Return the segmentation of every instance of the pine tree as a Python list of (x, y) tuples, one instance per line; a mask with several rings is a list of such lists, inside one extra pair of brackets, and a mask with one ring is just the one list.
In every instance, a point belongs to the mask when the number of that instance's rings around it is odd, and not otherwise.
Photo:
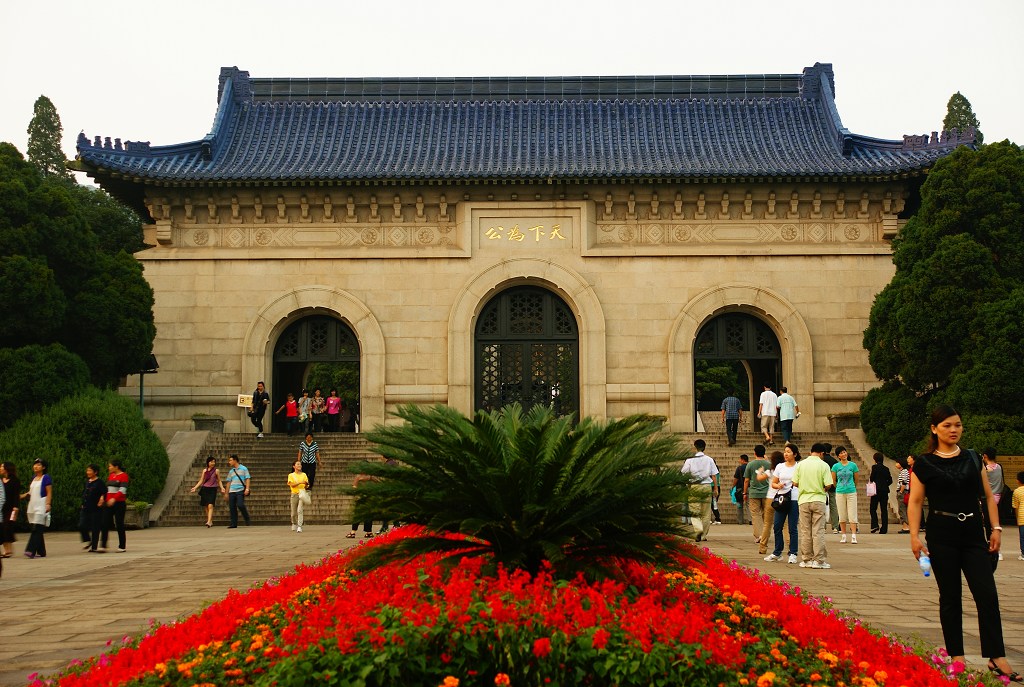
[(947, 104), (947, 113), (943, 121), (943, 130), (962, 132), (972, 126), (975, 130), (975, 144), (981, 145), (984, 138), (977, 118), (968, 99), (958, 91), (949, 100)]
[(74, 179), (66, 166), (67, 161), (61, 147), (62, 127), (60, 118), (54, 105), (45, 95), (41, 95), (34, 104), (34, 113), (27, 130), (29, 137), (27, 151), (27, 159), (45, 175), (58, 177), (70, 180)]

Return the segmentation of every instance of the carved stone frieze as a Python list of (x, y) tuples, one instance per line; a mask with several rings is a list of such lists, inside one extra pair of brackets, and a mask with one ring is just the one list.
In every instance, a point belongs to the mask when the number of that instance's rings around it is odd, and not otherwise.
[(649, 246), (679, 244), (754, 244), (777, 243), (860, 243), (877, 240), (872, 224), (854, 221), (822, 222), (721, 222), (686, 223), (665, 221), (628, 223), (598, 222), (596, 242), (598, 246)]
[(172, 233), (172, 245), (183, 248), (281, 248), (285, 247), (316, 248), (322, 247), (339, 248), (371, 247), (378, 248), (407, 248), (448, 247), (455, 244), (455, 226), (422, 224), (403, 226), (363, 223), (365, 224), (327, 225), (304, 224), (298, 225), (277, 225), (265, 224), (253, 226), (241, 225), (230, 226), (212, 225), (201, 226), (183, 225), (175, 227)]

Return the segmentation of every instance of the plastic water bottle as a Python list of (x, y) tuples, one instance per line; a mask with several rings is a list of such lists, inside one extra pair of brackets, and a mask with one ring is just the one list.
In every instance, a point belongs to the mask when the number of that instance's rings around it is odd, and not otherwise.
[(918, 561), (922, 572), (925, 577), (929, 577), (931, 573), (931, 565), (930, 558), (927, 554), (923, 554), (919, 557)]

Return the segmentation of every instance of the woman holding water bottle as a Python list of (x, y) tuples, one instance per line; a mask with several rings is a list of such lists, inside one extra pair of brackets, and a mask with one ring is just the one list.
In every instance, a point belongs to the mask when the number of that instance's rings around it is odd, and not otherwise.
[[(929, 557), (939, 591), (940, 620), (947, 652), (954, 662), (965, 662), (961, 589), (961, 571), (967, 580), (977, 608), (982, 656), (987, 657), (989, 670), (1014, 682), (1024, 682), (1024, 678), (1012, 670), (1006, 658), (991, 554), (998, 553), (1001, 539), (997, 508), (982, 466), (975, 460), (974, 453), (960, 448), (958, 442), (963, 433), (963, 426), (958, 412), (946, 405), (940, 405), (931, 413), (931, 431), (927, 452), (916, 459), (911, 475), (908, 514), (912, 552), (916, 558)], [(927, 529), (929, 546), (925, 547), (920, 538), (922, 507), (926, 495), (929, 502)], [(986, 540), (981, 507), (985, 507), (993, 527), (992, 535)], [(919, 561), (924, 571), (929, 561)]]

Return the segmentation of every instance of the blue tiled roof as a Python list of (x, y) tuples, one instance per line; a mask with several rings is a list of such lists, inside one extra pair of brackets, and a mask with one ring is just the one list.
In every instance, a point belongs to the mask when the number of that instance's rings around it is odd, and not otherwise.
[(78, 150), (82, 166), (90, 172), (172, 184), (241, 181), (339, 181), (372, 180), (702, 178), (839, 177), (888, 176), (918, 173), (954, 147), (956, 141), (913, 138), (902, 141), (885, 141), (852, 134), (843, 127), (835, 107), (831, 65), (818, 64), (796, 75), (413, 79), (253, 79), (235, 67), (222, 69), (217, 116), (211, 133), (200, 141), (163, 147), (79, 137)]

